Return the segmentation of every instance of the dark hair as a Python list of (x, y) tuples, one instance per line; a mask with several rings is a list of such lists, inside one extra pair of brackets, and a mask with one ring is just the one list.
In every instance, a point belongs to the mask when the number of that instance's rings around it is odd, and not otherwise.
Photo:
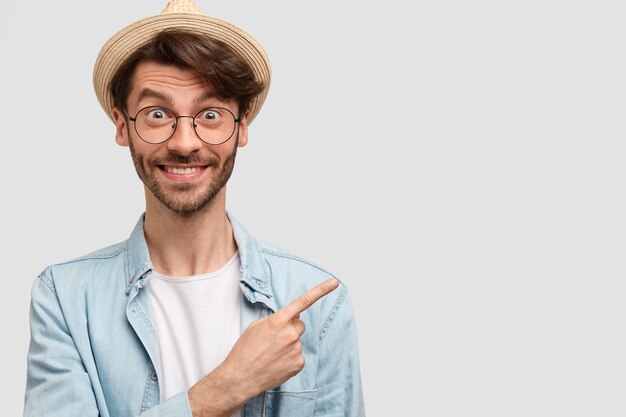
[(132, 80), (135, 69), (140, 62), (151, 61), (159, 64), (172, 65), (182, 69), (189, 69), (204, 75), (208, 84), (220, 98), (228, 100), (233, 99), (238, 103), (240, 115), (244, 114), (253, 99), (262, 92), (264, 85), (257, 80), (250, 65), (227, 45), (221, 41), (205, 36), (179, 29), (170, 29), (158, 33), (150, 42), (133, 53), (120, 67), (112, 79), (109, 88), (113, 97), (115, 106), (125, 109), (127, 99), (131, 89)]

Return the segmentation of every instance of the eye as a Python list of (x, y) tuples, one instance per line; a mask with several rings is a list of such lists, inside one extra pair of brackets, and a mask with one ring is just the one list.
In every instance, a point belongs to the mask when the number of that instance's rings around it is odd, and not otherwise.
[(145, 110), (145, 116), (147, 119), (154, 120), (160, 120), (167, 119), (171, 118), (170, 112), (165, 109), (156, 107), (152, 107)]
[(216, 122), (220, 120), (222, 116), (219, 110), (215, 109), (205, 109), (200, 112), (196, 117), (202, 121), (205, 122)]

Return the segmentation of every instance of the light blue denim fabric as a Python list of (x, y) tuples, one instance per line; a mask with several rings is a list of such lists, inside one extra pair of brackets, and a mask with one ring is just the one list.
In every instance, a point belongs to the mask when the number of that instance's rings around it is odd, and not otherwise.
[[(24, 416), (69, 417), (128, 417), (141, 415), (147, 417), (191, 417), (187, 393), (182, 392), (164, 401), (159, 398), (159, 374), (154, 326), (147, 293), (142, 289), (149, 284), (152, 268), (144, 235), (142, 216), (128, 240), (77, 259), (47, 267), (33, 283), (30, 316), (31, 333)], [(243, 417), (364, 416), (355, 322), (346, 287), (342, 283), (339, 288), (319, 301), (300, 316), (307, 326), (302, 339), (306, 364), (301, 372), (281, 385), (250, 400), (244, 407)], [(241, 261), (242, 327), (285, 306), (302, 293), (331, 276), (325, 270), (252, 237), (229, 213)]]

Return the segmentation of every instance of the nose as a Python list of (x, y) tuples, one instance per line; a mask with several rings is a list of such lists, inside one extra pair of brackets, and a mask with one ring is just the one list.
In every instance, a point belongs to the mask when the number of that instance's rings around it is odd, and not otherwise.
[(193, 125), (193, 116), (178, 116), (176, 129), (172, 137), (167, 142), (168, 149), (176, 153), (183, 155), (188, 155), (201, 149), (203, 145), (202, 141), (196, 135)]

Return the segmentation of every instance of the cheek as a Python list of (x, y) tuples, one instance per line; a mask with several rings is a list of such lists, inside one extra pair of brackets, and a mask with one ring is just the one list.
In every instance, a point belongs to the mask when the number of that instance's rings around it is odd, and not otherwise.
[(236, 147), (230, 141), (223, 144), (217, 145), (207, 145), (205, 144), (203, 149), (200, 154), (204, 156), (204, 159), (213, 161), (217, 162), (221, 165), (236, 151)]
[(139, 165), (139, 168), (145, 171), (147, 167), (147, 163), (148, 157), (145, 153), (141, 148), (141, 144), (138, 148), (131, 140), (130, 145), (130, 150), (133, 161), (136, 166)]
[[(158, 146), (147, 144), (139, 139), (134, 139), (129, 142), (131, 152), (135, 157), (141, 160), (150, 160), (159, 153), (160, 147)], [(165, 154), (167, 154), (167, 150), (165, 150)]]

